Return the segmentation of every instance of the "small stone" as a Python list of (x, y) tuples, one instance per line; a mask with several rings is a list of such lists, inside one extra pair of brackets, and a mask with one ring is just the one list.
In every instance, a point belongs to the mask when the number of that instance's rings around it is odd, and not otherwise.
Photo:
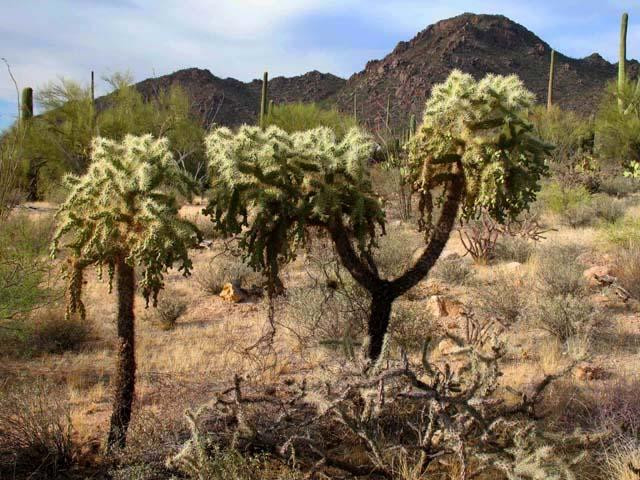
[(604, 368), (592, 365), (585, 365), (577, 368), (575, 372), (575, 376), (577, 380), (584, 381), (588, 381), (601, 380), (606, 379), (609, 375), (607, 371)]
[(223, 300), (235, 303), (241, 302), (247, 299), (247, 295), (245, 291), (237, 285), (233, 285), (232, 283), (226, 283), (223, 287), (222, 291), (219, 295)]
[(610, 276), (611, 272), (610, 267), (606, 266), (594, 266), (584, 271), (583, 275), (587, 282), (590, 287), (599, 287), (602, 283), (600, 278), (604, 278)]

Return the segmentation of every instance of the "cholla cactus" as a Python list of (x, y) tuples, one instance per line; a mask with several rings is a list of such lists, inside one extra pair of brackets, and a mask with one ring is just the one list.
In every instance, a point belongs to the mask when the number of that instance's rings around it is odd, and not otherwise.
[[(544, 157), (550, 148), (528, 135), (532, 128), (523, 119), (534, 98), (517, 77), (488, 76), (478, 83), (469, 75), (454, 70), (446, 82), (433, 88), (432, 97), (427, 101), (423, 121), (409, 145), (410, 154), (406, 169), (407, 178), (420, 197), (420, 226), (427, 231), (426, 248), (414, 264), (395, 279), (382, 279), (372, 256), (378, 225), (384, 233), (384, 213), (380, 202), (372, 190), (365, 162), (370, 157), (373, 145), (370, 139), (357, 129), (351, 130), (340, 143), (328, 128), (320, 128), (290, 135), (273, 126), (264, 131), (254, 127), (242, 127), (236, 135), (226, 128), (216, 129), (206, 140), (212, 178), (216, 180), (212, 202), (207, 210), (217, 228), (227, 234), (240, 235), (241, 245), (252, 267), (266, 272), (276, 287), (279, 264), (294, 259), (296, 245), (307, 240), (307, 227), (322, 227), (329, 233), (342, 263), (355, 279), (371, 295), (371, 311), (368, 323), (368, 357), (373, 360), (379, 357), (388, 328), (392, 303), (424, 278), (438, 259), (454, 227), (460, 207), (467, 218), (486, 210), (497, 220), (516, 215), (534, 199), (545, 170)], [(434, 188), (442, 194), (442, 206), (438, 221), (434, 223), (431, 217)]]
[[(515, 216), (528, 206), (540, 188), (539, 180), (546, 172), (544, 158), (551, 148), (530, 135), (532, 128), (524, 119), (528, 110), (533, 106), (534, 96), (515, 75), (507, 76), (489, 75), (479, 82), (471, 76), (455, 70), (443, 84), (435, 86), (425, 108), (423, 122), (410, 145), (410, 158), (413, 164), (415, 187), (424, 197), (436, 186), (447, 183), (453, 175), (461, 175), (465, 181), (464, 196), (462, 204), (464, 216), (474, 216), (486, 208), (495, 219), (502, 220), (507, 216)], [(430, 208), (430, 198), (424, 198), (426, 208)]]
[(146, 300), (156, 302), (158, 293), (163, 287), (163, 274), (177, 262), (185, 275), (189, 274), (192, 265), (188, 255), (188, 248), (196, 244), (200, 237), (199, 231), (191, 223), (179, 218), (175, 192), (188, 196), (193, 183), (178, 166), (169, 150), (167, 139), (154, 139), (149, 135), (139, 137), (127, 135), (122, 143), (102, 138), (94, 138), (92, 146), (92, 162), (87, 173), (81, 177), (70, 175), (64, 178), (71, 191), (57, 213), (58, 227), (53, 241), (52, 254), (61, 246), (71, 251), (68, 313), (78, 313), (84, 317), (84, 308), (81, 298), (84, 271), (88, 266), (108, 267), (110, 288), (114, 276), (117, 272), (118, 316), (117, 327), (119, 344), (115, 399), (108, 445), (124, 445), (127, 427), (130, 419), (135, 377), (134, 318), (135, 267), (143, 268), (139, 287)]
[[(236, 134), (227, 128), (217, 128), (205, 140), (211, 176), (214, 181), (214, 196), (206, 212), (211, 215), (216, 227), (227, 234), (239, 234), (250, 266), (267, 274), (272, 288), (277, 290), (281, 285), (277, 277), (280, 264), (290, 261), (295, 255), (295, 246), (306, 241), (308, 228), (346, 219), (361, 248), (366, 249), (373, 241), (376, 225), (384, 226), (384, 217), (379, 200), (372, 192), (366, 164), (373, 148), (370, 138), (354, 127), (339, 143), (333, 131), (325, 127), (289, 134), (273, 125), (263, 131), (258, 127), (242, 126)], [(252, 220), (248, 220), (248, 212), (252, 211)]]

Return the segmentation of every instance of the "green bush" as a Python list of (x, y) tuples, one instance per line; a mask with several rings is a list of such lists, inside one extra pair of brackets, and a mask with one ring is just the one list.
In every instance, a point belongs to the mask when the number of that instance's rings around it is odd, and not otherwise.
[(526, 314), (531, 324), (549, 333), (564, 344), (569, 340), (580, 334), (587, 335), (593, 323), (595, 312), (590, 303), (583, 298), (577, 297), (571, 294), (565, 295), (537, 296), (530, 306)]
[(17, 318), (25, 315), (47, 299), (52, 292), (47, 283), (51, 267), (50, 261), (46, 258), (53, 229), (53, 225), (49, 217), (41, 217), (37, 220), (33, 220), (25, 214), (14, 214), (0, 224), (0, 321)]
[(620, 197), (624, 197), (637, 192), (640, 190), (640, 181), (637, 179), (627, 177), (617, 174), (619, 175), (602, 175), (600, 183), (600, 192), (613, 196)]
[(83, 343), (87, 340), (90, 332), (90, 326), (76, 316), (72, 316), (66, 317), (63, 309), (59, 308), (47, 308), (45, 309), (36, 311), (32, 316), (32, 320), (27, 324), (25, 330), (26, 336), (25, 341), (27, 347), (34, 353), (61, 353), (77, 349)]
[(475, 310), (482, 316), (488, 318), (496, 318), (503, 324), (509, 325), (515, 323), (520, 317), (526, 308), (528, 295), (523, 286), (519, 285), (517, 280), (512, 273), (504, 271), (497, 271), (487, 283), (483, 284), (473, 291), (473, 305)]
[(59, 393), (50, 386), (42, 383), (11, 386), (4, 385), (0, 392), (0, 478), (61, 478), (73, 462), (75, 450), (73, 443), (68, 399), (62, 398)]
[(550, 296), (563, 295), (570, 295), (579, 296), (584, 293), (586, 286), (583, 274), (585, 268), (577, 261), (577, 257), (583, 252), (582, 248), (576, 245), (553, 245), (539, 250), (536, 256), (537, 260), (535, 275), (539, 289)]
[(429, 333), (435, 331), (435, 319), (429, 310), (423, 308), (410, 303), (396, 303), (393, 308), (390, 321), (389, 331), (393, 342), (404, 351), (409, 352), (419, 351), (423, 346), (425, 340), (429, 335)]
[(170, 330), (174, 328), (178, 320), (187, 310), (187, 302), (181, 293), (171, 290), (167, 290), (160, 295), (156, 307), (150, 306), (145, 312), (145, 319), (157, 323), (162, 330)]
[(238, 257), (230, 255), (217, 255), (207, 264), (197, 268), (194, 274), (194, 279), (203, 291), (212, 295), (218, 295), (226, 283), (242, 284), (248, 281), (259, 281), (260, 275), (255, 272)]
[(508, 235), (500, 238), (496, 245), (494, 252), (494, 259), (507, 262), (509, 261), (522, 263), (526, 263), (531, 257), (535, 250), (534, 242), (520, 236), (512, 236)]
[(626, 205), (625, 201), (602, 194), (597, 194), (592, 197), (591, 206), (596, 220), (606, 223), (613, 223), (625, 216)]
[(432, 276), (445, 282), (452, 285), (463, 285), (469, 283), (474, 276), (475, 273), (471, 265), (462, 258), (455, 254), (438, 260), (432, 270)]
[(626, 217), (604, 227), (604, 238), (609, 242), (617, 246), (627, 247), (634, 245), (640, 245), (640, 218)]
[(387, 234), (381, 237), (378, 242), (378, 247), (374, 252), (374, 257), (381, 274), (387, 277), (394, 277), (400, 275), (407, 267), (411, 261), (413, 255), (420, 246), (424, 246), (424, 241), (421, 236), (416, 234), (415, 231), (409, 231), (398, 228), (391, 228), (387, 227)]
[(616, 252), (616, 256), (614, 274), (622, 286), (636, 299), (640, 300), (640, 242), (635, 241), (628, 244)]
[(88, 339), (91, 329), (89, 324), (75, 316), (66, 317), (63, 309), (55, 307), (45, 307), (34, 311), (26, 318), (7, 322), (0, 330), (0, 355), (19, 358), (34, 357), (45, 354), (58, 354), (78, 349)]
[(594, 215), (591, 206), (591, 195), (584, 186), (569, 186), (563, 185), (558, 182), (552, 182), (545, 185), (538, 197), (544, 207), (550, 212), (559, 216), (562, 222), (573, 227), (584, 226), (591, 223)]
[(333, 130), (339, 140), (353, 127), (358, 125), (353, 117), (344, 114), (335, 109), (329, 109), (323, 108), (314, 103), (289, 103), (281, 105), (275, 105), (267, 117), (265, 126), (275, 125), (289, 133), (308, 130), (322, 126), (328, 127)]
[[(596, 120), (596, 127), (598, 142), (598, 151), (600, 155), (607, 159), (616, 166), (627, 166), (633, 162), (640, 160), (640, 115), (637, 109), (625, 113), (620, 111), (618, 104), (618, 86), (612, 82), (608, 87), (600, 105)], [(633, 101), (637, 102), (640, 91), (636, 91), (634, 82), (627, 82), (622, 96), (630, 100), (631, 95), (637, 97)]]

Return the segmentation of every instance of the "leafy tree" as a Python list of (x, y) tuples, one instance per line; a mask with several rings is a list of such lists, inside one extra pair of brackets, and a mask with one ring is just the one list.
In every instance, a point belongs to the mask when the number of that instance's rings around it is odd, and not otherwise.
[[(640, 78), (637, 83), (629, 81), (622, 84), (622, 91), (614, 82), (608, 85), (604, 95), (596, 118), (597, 148), (600, 155), (616, 164), (632, 171), (635, 163), (640, 162)], [(622, 100), (623, 110), (619, 108), (618, 99)]]
[(150, 98), (145, 98), (132, 84), (132, 76), (125, 74), (117, 73), (104, 79), (112, 89), (107, 96), (97, 101), (95, 109), (91, 97), (91, 89), (64, 78), (46, 85), (38, 91), (36, 98), (44, 113), (32, 119), (24, 143), (25, 166), (39, 161), (42, 165), (40, 176), (45, 180), (44, 185), (57, 182), (66, 173), (85, 174), (91, 159), (91, 140), (96, 135), (121, 141), (127, 134), (140, 135), (150, 134), (158, 138), (168, 137), (173, 152), (178, 162), (204, 183), (207, 179), (202, 175), (205, 163), (203, 143), (204, 129), (191, 115), (191, 102), (187, 94), (177, 85), (154, 93)]
[[(385, 217), (382, 205), (371, 186), (367, 166), (374, 144), (367, 135), (354, 128), (340, 142), (329, 128), (321, 128), (290, 134), (272, 125), (265, 132), (256, 127), (243, 127), (235, 134), (226, 128), (215, 129), (206, 139), (211, 178), (214, 182), (214, 194), (206, 211), (212, 218), (216, 227), (224, 233), (238, 235), (250, 265), (267, 273), (273, 290), (280, 265), (295, 258), (296, 247), (309, 240), (309, 227), (320, 227), (329, 233), (342, 263), (371, 296), (371, 311), (368, 323), (368, 356), (374, 360), (380, 355), (387, 330), (393, 302), (427, 275), (440, 255), (450, 235), (459, 211), (469, 219), (483, 210), (498, 220), (521, 213), (535, 197), (541, 176), (546, 173), (544, 158), (551, 148), (531, 136), (532, 126), (524, 119), (535, 99), (516, 76), (506, 77), (491, 75), (478, 82), (468, 75), (455, 70), (443, 84), (435, 86), (425, 108), (423, 121), (410, 143), (410, 176), (419, 200), (419, 226), (425, 233), (425, 249), (415, 263), (396, 278), (388, 279), (381, 277), (372, 255), (379, 232), (384, 233)], [(433, 221), (434, 204), (441, 204), (439, 219)]]
[(264, 126), (276, 126), (289, 133), (309, 130), (318, 127), (322, 126), (330, 128), (340, 140), (349, 130), (357, 125), (356, 120), (352, 117), (344, 114), (335, 109), (324, 108), (314, 103), (299, 103), (289, 103), (281, 105), (274, 105), (269, 112)]
[(185, 275), (189, 275), (192, 266), (187, 249), (200, 241), (200, 233), (193, 224), (179, 218), (175, 194), (189, 195), (193, 182), (178, 165), (170, 151), (166, 139), (155, 140), (150, 134), (139, 137), (128, 135), (121, 142), (99, 138), (94, 139), (91, 146), (91, 163), (86, 174), (81, 177), (70, 175), (65, 179), (70, 189), (70, 194), (57, 213), (58, 224), (52, 249), (54, 254), (62, 244), (70, 253), (69, 294), (68, 314), (76, 313), (83, 317), (86, 311), (81, 298), (84, 270), (94, 264), (100, 270), (107, 266), (110, 289), (115, 275), (118, 300), (117, 329), (118, 340), (114, 403), (108, 440), (109, 447), (124, 446), (131, 413), (135, 382), (134, 318), (135, 268), (143, 269), (139, 287), (147, 303), (151, 300), (156, 304), (158, 293), (163, 287), (164, 273), (176, 263)]

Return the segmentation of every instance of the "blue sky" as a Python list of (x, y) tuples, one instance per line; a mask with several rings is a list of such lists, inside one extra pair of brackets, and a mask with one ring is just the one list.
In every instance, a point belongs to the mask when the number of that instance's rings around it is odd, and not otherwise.
[[(597, 51), (610, 61), (617, 61), (620, 13), (627, 11), (630, 15), (628, 54), (630, 58), (640, 58), (640, 3), (636, 0), (538, 0), (534, 2), (503, 0), (468, 1), (463, 0), (187, 0), (0, 0), (2, 15), (6, 21), (0, 23), (0, 56), (7, 59), (20, 86), (40, 87), (62, 75), (87, 83), (92, 69), (98, 76), (129, 69), (138, 80), (188, 67), (208, 68), (216, 76), (249, 80), (268, 70), (271, 76), (300, 74), (315, 69), (346, 77), (362, 69), (368, 60), (383, 57), (401, 40), (408, 40), (431, 23), (465, 12), (503, 14), (527, 27), (560, 52), (575, 57), (583, 57)], [(14, 87), (4, 67), (0, 72), (0, 129), (15, 119), (16, 96)], [(104, 89), (98, 81), (98, 94)]]

